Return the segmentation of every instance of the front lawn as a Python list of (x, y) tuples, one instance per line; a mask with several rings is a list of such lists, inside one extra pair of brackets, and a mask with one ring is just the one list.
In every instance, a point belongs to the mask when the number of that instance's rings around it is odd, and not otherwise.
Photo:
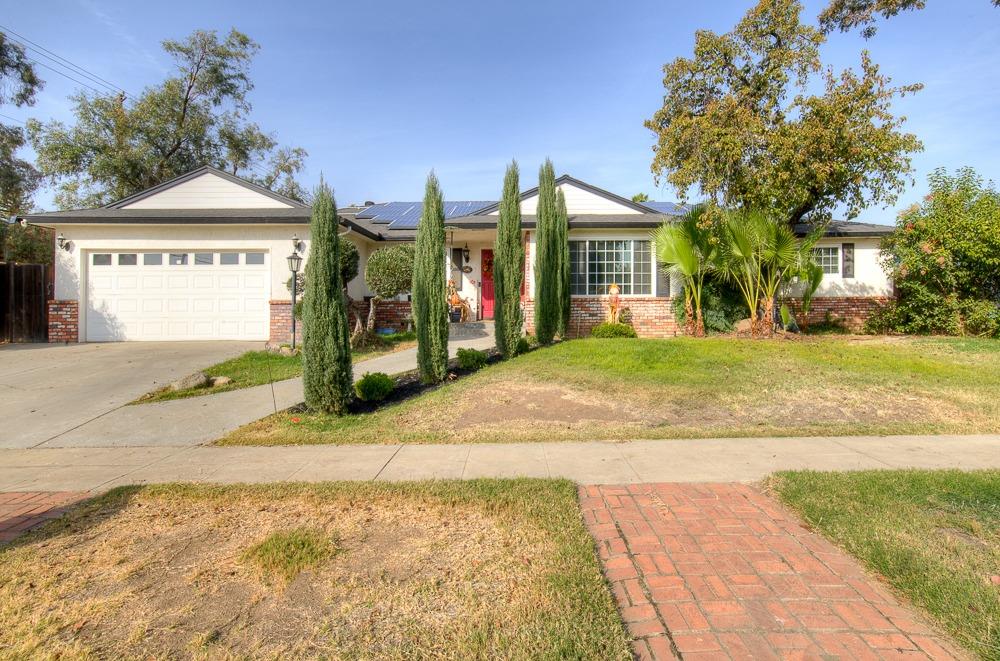
[(782, 472), (770, 480), (770, 487), (809, 524), (862, 561), (871, 570), (881, 575), (898, 592), (931, 615), (941, 626), (981, 659), (1000, 659), (1000, 470), (975, 472), (906, 470), (846, 473)]
[[(302, 372), (301, 355), (287, 356), (269, 351), (251, 351), (201, 370), (209, 377), (230, 377), (230, 383), (213, 387), (192, 388), (174, 391), (168, 388), (162, 388), (147, 394), (133, 402), (133, 404), (172, 400), (217, 393), (256, 386), (301, 376)], [(415, 333), (397, 333), (381, 336), (385, 343), (382, 347), (353, 352), (352, 357), (353, 362), (357, 363), (393, 352), (415, 347)]]
[(621, 339), (585, 339), (566, 342), (498, 364), (409, 400), (371, 413), (338, 417), (298, 413), (279, 413), (239, 429), (220, 441), (224, 444), (383, 443), (442, 443), (792, 435), (829, 435), (1000, 432), (1000, 342), (992, 340), (855, 337), (806, 337), (793, 340), (747, 340), (727, 338), (651, 340)]
[(262, 486), (212, 486), (170, 485), (119, 489), (75, 509), (69, 515), (0, 549), (0, 658), (526, 658), (631, 659), (628, 638), (602, 576), (592, 541), (581, 520), (575, 485), (563, 480), (481, 480), (468, 482), (283, 484)]

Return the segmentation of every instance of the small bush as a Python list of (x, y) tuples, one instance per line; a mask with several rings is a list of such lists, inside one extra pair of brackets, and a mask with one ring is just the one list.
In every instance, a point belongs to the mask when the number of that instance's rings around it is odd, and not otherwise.
[(964, 334), (982, 337), (991, 337), (1000, 338), (1000, 306), (990, 301), (971, 300), (962, 302), (962, 310), (964, 321)]
[[(850, 330), (841, 318), (834, 317), (830, 311), (826, 311), (823, 321), (811, 324), (807, 327), (806, 331), (810, 334), (816, 335), (829, 334), (850, 334)], [(876, 333), (880, 335), (885, 333)]]
[(635, 338), (637, 335), (633, 327), (626, 324), (606, 322), (598, 325), (593, 328), (591, 332), (592, 336), (598, 338)]
[(461, 369), (474, 371), (482, 368), (488, 362), (488, 355), (486, 352), (474, 349), (459, 348), (457, 353), (458, 363)]
[(366, 373), (355, 385), (355, 392), (357, 396), (361, 401), (370, 402), (375, 402), (382, 401), (392, 393), (395, 388), (395, 381), (385, 373), (377, 372), (375, 373)]
[(530, 343), (527, 337), (522, 337), (517, 341), (516, 351), (516, 355), (524, 354), (530, 351), (531, 347)]

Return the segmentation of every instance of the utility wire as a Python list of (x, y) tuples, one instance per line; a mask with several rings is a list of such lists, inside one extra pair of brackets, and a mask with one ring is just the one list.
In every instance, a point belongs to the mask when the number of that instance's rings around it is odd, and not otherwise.
[(112, 89), (117, 92), (129, 93), (121, 87), (44, 47), (37, 43), (0, 24), (0, 30), (1, 30), (22, 40), (21, 46), (34, 50), (43, 56), (69, 69), (74, 72), (84, 76), (93, 82)]
[(2, 117), (6, 119), (17, 123), (22, 125), (26, 125), (26, 122), (23, 121), (7, 115), (5, 114), (0, 113), (0, 117)]
[(42, 66), (70, 80), (99, 94), (108, 94), (109, 90), (98, 89), (67, 74), (62, 71), (37, 60), (30, 58), (25, 58), (30, 62), (37, 65)]

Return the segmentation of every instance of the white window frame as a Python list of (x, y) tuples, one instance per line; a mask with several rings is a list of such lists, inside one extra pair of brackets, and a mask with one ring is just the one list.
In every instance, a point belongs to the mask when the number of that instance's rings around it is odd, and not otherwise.
[[(630, 236), (584, 236), (569, 238), (570, 243), (584, 243), (583, 260), (585, 284), (588, 293), (583, 294), (571, 293), (571, 298), (592, 298), (608, 296), (608, 292), (589, 293), (589, 258), (591, 242), (628, 242), (632, 244), (629, 248), (631, 259), (630, 263), (629, 288), (632, 293), (621, 293), (621, 296), (640, 298), (655, 298), (657, 285), (657, 267), (653, 245), (649, 238)], [(635, 293), (636, 257), (635, 242), (644, 242), (648, 245), (649, 263), (649, 291), (645, 293)]]
[[(823, 270), (824, 276), (833, 275), (841, 276), (842, 270), (842, 258), (840, 246), (814, 246), (812, 250), (812, 255), (813, 259)], [(820, 251), (830, 251), (826, 256), (832, 255), (834, 259), (833, 270), (828, 272), (826, 261), (819, 255)]]

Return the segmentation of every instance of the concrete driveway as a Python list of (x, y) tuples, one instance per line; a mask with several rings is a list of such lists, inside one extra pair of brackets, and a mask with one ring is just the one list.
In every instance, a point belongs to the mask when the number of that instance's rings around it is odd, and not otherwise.
[(58, 345), (54, 344), (8, 345), (0, 347), (0, 448), (29, 448), (51, 440), (120, 408), (147, 392), (200, 369), (250, 350), (264, 348), (261, 342), (218, 341), (214, 342), (158, 342)]

